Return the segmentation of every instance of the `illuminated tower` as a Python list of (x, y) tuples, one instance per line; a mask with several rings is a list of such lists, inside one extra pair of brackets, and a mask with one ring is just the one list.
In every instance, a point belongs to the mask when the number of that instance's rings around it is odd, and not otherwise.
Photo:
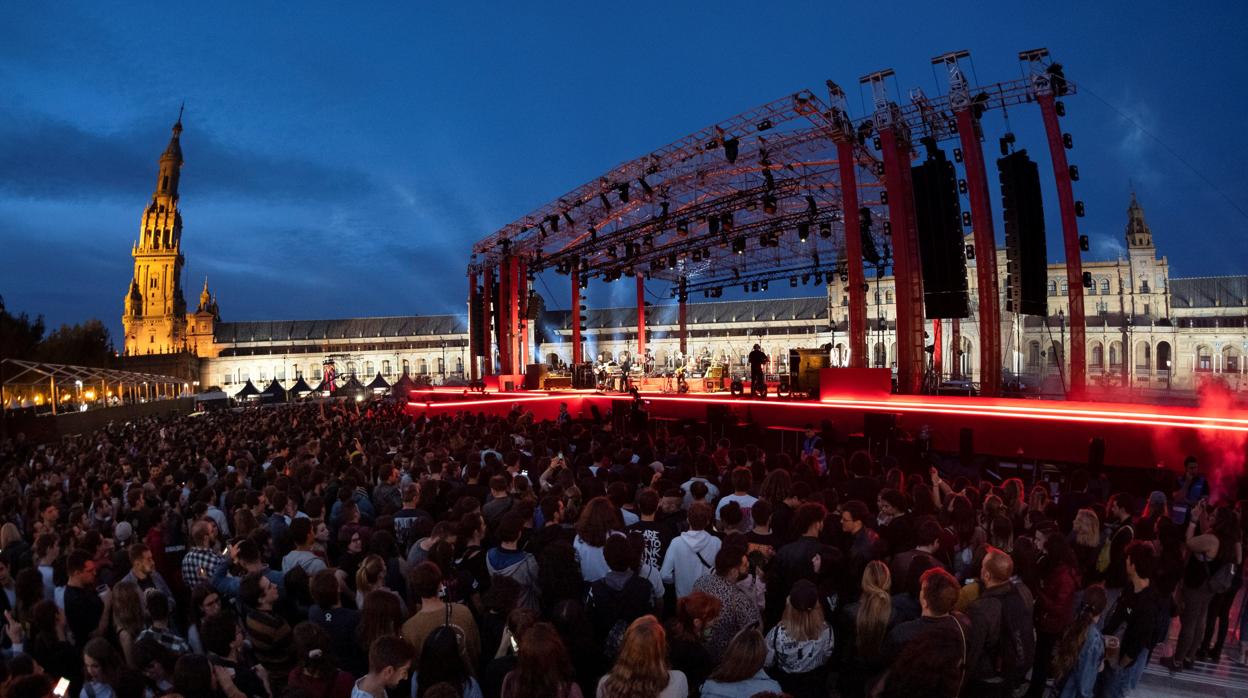
[(124, 305), (123, 325), (125, 336), (124, 346), (126, 355), (167, 354), (187, 349), (187, 312), (180, 281), (184, 260), (181, 250), (182, 221), (178, 208), (178, 181), (183, 159), (179, 141), (182, 128), (180, 111), (178, 120), (173, 126), (171, 140), (160, 158), (157, 185), (151, 201), (143, 213), (139, 239), (133, 246), (134, 272)]

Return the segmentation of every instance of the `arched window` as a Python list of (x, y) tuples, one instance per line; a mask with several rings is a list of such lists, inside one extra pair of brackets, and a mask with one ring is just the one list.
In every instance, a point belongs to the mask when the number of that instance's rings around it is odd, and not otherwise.
[(873, 363), (876, 368), (886, 366), (886, 362), (885, 345), (882, 343), (876, 343), (874, 349)]
[(410, 375), (410, 365), (409, 360), (403, 358), (402, 363), (402, 375)]
[(1118, 369), (1121, 367), (1122, 359), (1122, 346), (1120, 342), (1115, 341), (1110, 343), (1109, 352), (1109, 364), (1111, 369)]
[(1227, 345), (1223, 349), (1222, 355), (1223, 359), (1222, 364), (1222, 372), (1227, 373), (1239, 373), (1241, 362), (1240, 353), (1238, 349), (1231, 345)]
[(347, 375), (351, 377), (356, 377), (356, 364), (352, 361), (347, 361)]
[(460, 375), (464, 374), (464, 367), (462, 357), (456, 357), (456, 373)]
[(437, 371), (439, 375), (445, 375), (445, 359), (441, 357), (437, 357)]
[(1156, 356), (1156, 365), (1158, 371), (1169, 371), (1173, 369), (1171, 351), (1171, 347), (1168, 342), (1162, 341), (1157, 345)]
[(1056, 281), (1052, 279), (1048, 281), (1048, 296), (1057, 296), (1057, 285)]
[(885, 302), (891, 305), (894, 301), (893, 292), (890, 290), (885, 291)]
[(1196, 352), (1196, 361), (1195, 370), (1198, 372), (1211, 372), (1213, 369), (1212, 350), (1208, 345), (1202, 345), (1197, 347)]
[(1101, 343), (1097, 342), (1092, 344), (1091, 355), (1091, 366), (1099, 370), (1104, 368), (1104, 349)]
[(1056, 342), (1052, 342), (1047, 353), (1047, 361), (1049, 366), (1057, 366), (1058, 362), (1062, 355), (1062, 347)]
[(423, 376), (429, 374), (428, 364), (427, 360), (423, 358), (419, 358), (417, 364), (417, 370), (418, 374)]
[(383, 360), (382, 365), (382, 372), (384, 376), (389, 377), (391, 374), (391, 362), (388, 360)]
[(1110, 282), (1108, 278), (1102, 278), (1100, 281), (1100, 291), (1101, 295), (1108, 295), (1110, 292)]
[(371, 361), (366, 361), (364, 365), (365, 367), (364, 372), (366, 377), (370, 378), (374, 376), (374, 363)]
[(1033, 341), (1029, 343), (1028, 356), (1028, 367), (1035, 368), (1039, 367), (1041, 358), (1041, 352), (1040, 343), (1037, 341)]
[(1147, 371), (1151, 369), (1151, 345), (1146, 342), (1138, 342), (1136, 349), (1136, 370)]

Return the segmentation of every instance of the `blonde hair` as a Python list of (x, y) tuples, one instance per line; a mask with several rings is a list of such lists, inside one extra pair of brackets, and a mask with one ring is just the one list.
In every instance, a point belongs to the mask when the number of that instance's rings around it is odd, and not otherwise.
[(126, 630), (134, 636), (144, 629), (144, 619), (143, 602), (140, 589), (137, 583), (127, 581), (117, 584), (112, 591), (112, 613), (114, 625), (120, 630)]
[(619, 653), (611, 670), (601, 685), (599, 695), (605, 698), (654, 698), (667, 686), (670, 679), (667, 658), (667, 646), (665, 630), (654, 615), (645, 615), (633, 621), (624, 634)]
[(780, 623), (787, 635), (795, 641), (813, 641), (818, 639), (826, 628), (826, 622), (824, 618), (822, 608), (817, 604), (809, 610), (804, 611), (794, 608), (791, 601), (787, 601)]
[(355, 576), (356, 588), (358, 593), (362, 596), (375, 589), (381, 585), (382, 579), (386, 571), (385, 561), (378, 555), (370, 554), (360, 563)]
[(873, 560), (865, 567), (861, 583), (862, 592), (856, 618), (856, 643), (858, 652), (867, 659), (878, 656), (891, 616), (891, 575), (886, 564), (878, 560)]
[(1091, 508), (1083, 508), (1078, 511), (1073, 521), (1072, 528), (1076, 543), (1084, 546), (1099, 547), (1101, 543), (1100, 519)]
[(6, 548), (22, 540), (22, 536), (19, 528), (13, 522), (8, 522), (0, 527), (0, 548)]

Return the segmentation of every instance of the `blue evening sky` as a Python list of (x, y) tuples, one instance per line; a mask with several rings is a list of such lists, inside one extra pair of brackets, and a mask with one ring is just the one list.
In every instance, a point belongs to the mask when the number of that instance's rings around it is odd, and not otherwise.
[[(1069, 100), (1063, 127), (1075, 136), (1071, 158), (1082, 170), (1075, 194), (1089, 205), (1082, 227), (1093, 239), (1092, 259), (1118, 255), (1132, 182), (1174, 276), (1247, 274), (1248, 136), (1248, 5), (1241, 2), (983, 2), (668, 2), (561, 2), (189, 3), (9, 2), (0, 7), (0, 293), (9, 307), (43, 314), (54, 324), (100, 316), (118, 337), (123, 298), (131, 272), (130, 249), (180, 102), (186, 100), (182, 194), (187, 301), (193, 306), (207, 274), (226, 320), (312, 318), (463, 312), (466, 293), (464, 266), (471, 242), (617, 164), (707, 125), (804, 87), (820, 92), (828, 77), (851, 89), (851, 112), (865, 113), (856, 89), (859, 75), (892, 66), (901, 88), (937, 89), (928, 59), (949, 50), (969, 48), (981, 84), (1019, 76), (1016, 51), (1046, 45), (1083, 92)], [(1011, 127), (1048, 173), (1048, 157), (1036, 108), (1011, 111)], [(1047, 185), (1050, 255), (1060, 258), (1056, 205)], [(596, 289), (593, 304), (625, 303), (630, 291), (615, 283), (619, 298)], [(986, 151), (991, 158), (1004, 123), (991, 116)], [(558, 292), (549, 307), (567, 308), (563, 287)]]

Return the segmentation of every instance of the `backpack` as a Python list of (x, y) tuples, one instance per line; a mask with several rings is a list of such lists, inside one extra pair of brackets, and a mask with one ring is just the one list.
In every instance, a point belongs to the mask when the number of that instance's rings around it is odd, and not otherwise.
[(1133, 537), (1134, 533), (1133, 527), (1129, 523), (1118, 528), (1108, 532), (1103, 538), (1103, 542), (1099, 551), (1096, 563), (1096, 571), (1100, 573), (1105, 573), (1111, 564), (1113, 543), (1117, 536), (1125, 529), (1130, 530)]
[[(468, 663), (467, 647), (467, 634), (463, 628), (452, 621), (452, 602), (448, 601), (444, 601), (445, 616), (443, 625), (436, 629), (433, 633), (442, 632), (449, 632), (453, 634), (461, 656)], [(426, 645), (428, 642), (428, 638), (426, 638)], [(432, 637), (432, 632), (429, 637)]]
[(617, 590), (610, 587), (603, 579), (591, 584), (587, 600), (587, 613), (596, 633), (602, 640), (603, 655), (609, 660), (614, 660), (622, 643), (624, 634), (631, 622), (650, 610), (652, 589), (649, 581), (635, 573), (621, 589)]
[(999, 675), (1017, 684), (1025, 681), (1034, 664), (1035, 650), (1035, 636), (1032, 606), (1017, 582), (1010, 582), (1010, 591), (1000, 598), (1000, 633), (998, 645), (997, 668)]

